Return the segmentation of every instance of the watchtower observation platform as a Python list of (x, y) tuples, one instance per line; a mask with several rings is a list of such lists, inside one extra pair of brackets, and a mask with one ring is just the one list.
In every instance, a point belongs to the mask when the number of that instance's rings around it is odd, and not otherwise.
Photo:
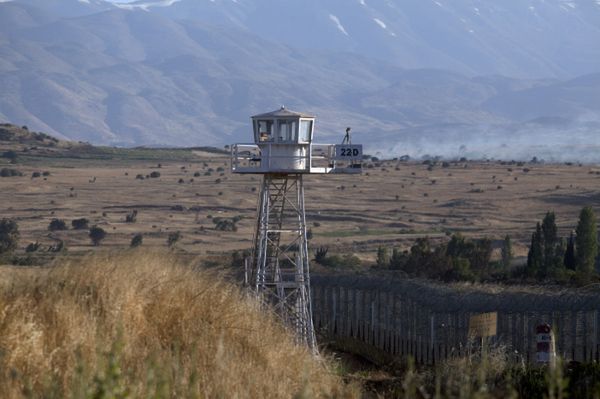
[(255, 143), (234, 144), (231, 148), (231, 168), (233, 173), (258, 174), (326, 174), (340, 173), (345, 174), (360, 174), (362, 170), (362, 145), (352, 145), (349, 140), (341, 144), (317, 144), (313, 143), (315, 116), (291, 111), (282, 106), (281, 109), (272, 112), (251, 116)]

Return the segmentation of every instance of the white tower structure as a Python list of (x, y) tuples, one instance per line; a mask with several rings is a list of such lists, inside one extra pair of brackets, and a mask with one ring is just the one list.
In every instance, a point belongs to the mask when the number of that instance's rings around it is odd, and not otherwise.
[(236, 144), (232, 146), (232, 173), (263, 174), (258, 207), (258, 215), (252, 255), (246, 262), (246, 282), (268, 303), (273, 306), (276, 312), (295, 333), (298, 341), (316, 351), (315, 334), (312, 319), (309, 267), (304, 200), (303, 175), (337, 173), (356, 174), (361, 173), (362, 145), (352, 145), (348, 128), (342, 144), (312, 144), (315, 117), (282, 108), (276, 111), (252, 117), (254, 136), (254, 144)]

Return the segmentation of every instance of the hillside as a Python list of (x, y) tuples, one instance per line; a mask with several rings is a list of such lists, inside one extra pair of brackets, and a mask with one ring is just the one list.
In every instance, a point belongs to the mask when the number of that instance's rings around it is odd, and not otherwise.
[(194, 269), (173, 259), (171, 254), (131, 251), (118, 255), (106, 253), (87, 257), (80, 261), (58, 260), (51, 269), (23, 269), (3, 267), (0, 300), (0, 346), (4, 354), (1, 359), (0, 387), (4, 398), (38, 397), (53, 398), (76, 397), (138, 397), (142, 398), (221, 397), (261, 398), (304, 397), (358, 397), (358, 393), (330, 371), (328, 362), (316, 359), (304, 348), (294, 345), (290, 336), (274, 318), (264, 312), (236, 287), (211, 272)]
[(4, 159), (19, 161), (23, 160), (37, 162), (44, 160), (73, 159), (90, 160), (142, 160), (181, 161), (193, 159), (197, 159), (197, 153), (206, 156), (220, 156), (229, 155), (228, 151), (219, 148), (202, 146), (203, 147), (151, 148), (144, 147), (122, 148), (92, 145), (86, 142), (65, 140), (61, 140), (42, 132), (30, 131), (27, 126), (18, 126), (7, 123), (0, 123), (0, 154)]
[(411, 0), (337, 0), (272, 2), (263, 0), (213, 1), (179, 0), (166, 2), (162, 0), (138, 0), (120, 7), (139, 9), (177, 19), (186, 19), (246, 30), (268, 39), (301, 48), (348, 51), (382, 60), (386, 60), (407, 68), (424, 68), (433, 67), (473, 75), (498, 74), (522, 78), (567, 77), (596, 72), (600, 69), (600, 47), (593, 45), (600, 40), (600, 4), (593, 0), (557, 0), (537, 1), (507, 0), (500, 2), (493, 0), (445, 0), (433, 1)]
[[(269, 7), (258, 0), (201, 2), (182, 0), (163, 7), (138, 2), (124, 9), (103, 1), (84, 3), (74, 0), (20, 0), (0, 3), (0, 121), (26, 125), (64, 139), (116, 146), (217, 146), (250, 140), (248, 116), (284, 106), (317, 114), (317, 141), (340, 141), (346, 125), (354, 127), (355, 139), (368, 143), (368, 152), (383, 151), (386, 155), (495, 157), (597, 160), (584, 149), (572, 148), (573, 131), (582, 142), (591, 142), (598, 127), (599, 83), (596, 50), (596, 5), (585, 3), (572, 9), (558, 0), (536, 4), (543, 21), (532, 25), (528, 18), (512, 21), (517, 29), (499, 23), (523, 14), (514, 2), (492, 7), (507, 18), (487, 17), (482, 6), (478, 24), (493, 24), (494, 37), (477, 39), (478, 50), (466, 55), (452, 47), (465, 44), (457, 36), (456, 20), (461, 21), (471, 4), (467, 0), (443, 6), (409, 2), (389, 7), (374, 1), (349, 5), (345, 16), (335, 0)], [(559, 24), (570, 31), (563, 41), (554, 41), (551, 50), (534, 41), (515, 42), (514, 34), (541, 39), (528, 29), (548, 30)], [(433, 27), (445, 26), (451, 33), (412, 26), (408, 34), (393, 26), (396, 21), (430, 21)], [(276, 20), (275, 13), (286, 21), (310, 21), (311, 31), (288, 24), (261, 24), (262, 19)], [(532, 58), (537, 67), (508, 65), (515, 51)], [(335, 8), (335, 17), (348, 29), (346, 38), (327, 13)], [(397, 55), (387, 40), (393, 40), (397, 49), (418, 51), (417, 55)], [(576, 67), (570, 70), (549, 56), (556, 53)], [(384, 24), (397, 35), (392, 37), (373, 18), (382, 22), (386, 11), (391, 21)], [(507, 69), (478, 68), (476, 61)], [(297, 11), (305, 19), (288, 17)], [(493, 38), (504, 38), (507, 43), (495, 43)], [(349, 39), (366, 41), (346, 45)], [(469, 65), (457, 68), (457, 59)], [(567, 57), (574, 50), (579, 57)], [(440, 47), (449, 53), (441, 56)], [(412, 61), (418, 55), (423, 61)]]

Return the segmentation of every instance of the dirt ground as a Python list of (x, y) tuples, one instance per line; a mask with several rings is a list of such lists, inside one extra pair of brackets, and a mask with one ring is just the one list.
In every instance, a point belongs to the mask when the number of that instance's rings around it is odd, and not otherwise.
[[(458, 232), (471, 237), (488, 237), (499, 240), (508, 233), (515, 242), (516, 255), (523, 257), (535, 224), (548, 211), (556, 212), (560, 235), (566, 236), (575, 228), (580, 208), (590, 205), (600, 209), (600, 166), (596, 165), (482, 162), (452, 162), (431, 167), (421, 162), (366, 162), (363, 175), (314, 175), (304, 177), (307, 221), (313, 235), (311, 246), (329, 245), (330, 251), (351, 251), (366, 260), (374, 259), (375, 247), (382, 244), (407, 249), (416, 237), (425, 236), (443, 240), (450, 233)], [(72, 230), (71, 220), (85, 217), (108, 232), (101, 246), (105, 248), (127, 247), (134, 233), (142, 233), (144, 246), (165, 246), (169, 232), (181, 231), (180, 250), (195, 255), (204, 255), (251, 247), (261, 175), (238, 175), (230, 173), (229, 156), (193, 150), (185, 160), (128, 159), (86, 160), (71, 158), (29, 159), (10, 166), (24, 172), (23, 177), (0, 177), (0, 216), (17, 219), (21, 235), (20, 247), (37, 241), (46, 247), (62, 239), (71, 253), (92, 250), (87, 230)], [(236, 232), (216, 231), (212, 218), (242, 216)], [(65, 231), (48, 231), (48, 224), (54, 218), (64, 219), (70, 229)], [(134, 210), (138, 211), (136, 223), (126, 223), (126, 215)], [(51, 173), (46, 177), (31, 178), (35, 171)], [(160, 172), (159, 178), (145, 178), (153, 172)]]

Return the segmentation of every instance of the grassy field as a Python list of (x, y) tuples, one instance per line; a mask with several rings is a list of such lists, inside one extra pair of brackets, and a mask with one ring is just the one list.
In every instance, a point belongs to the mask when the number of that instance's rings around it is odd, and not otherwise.
[(0, 389), (2, 398), (258, 398), (359, 397), (357, 386), (343, 383), (329, 359), (315, 357), (306, 349), (294, 344), (291, 337), (271, 315), (261, 310), (256, 302), (216, 273), (196, 270), (177, 260), (169, 253), (137, 250), (116, 254), (104, 252), (75, 261), (60, 258), (51, 268), (1, 267), (0, 312)]

